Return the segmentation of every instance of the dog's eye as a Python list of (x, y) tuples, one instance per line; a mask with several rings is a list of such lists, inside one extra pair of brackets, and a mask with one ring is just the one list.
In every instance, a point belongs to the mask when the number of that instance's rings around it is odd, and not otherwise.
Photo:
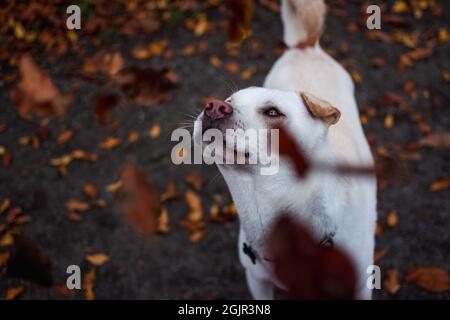
[(266, 109), (263, 113), (265, 116), (274, 118), (275, 117), (279, 117), (283, 115), (278, 109), (274, 107), (269, 107), (271, 108)]

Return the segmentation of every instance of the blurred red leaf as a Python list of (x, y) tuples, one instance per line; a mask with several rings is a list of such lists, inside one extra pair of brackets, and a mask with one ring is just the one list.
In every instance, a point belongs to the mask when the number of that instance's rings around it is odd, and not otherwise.
[(279, 154), (288, 157), (292, 162), (297, 173), (299, 177), (303, 178), (306, 174), (310, 168), (310, 163), (306, 158), (303, 152), (292, 137), (285, 128), (279, 128)]
[(13, 235), (14, 242), (10, 250), (11, 255), (8, 261), (7, 270), (8, 275), (33, 282), (44, 287), (51, 287), (53, 284), (53, 280), (50, 259), (46, 253), (30, 239), (24, 235)]
[(122, 167), (120, 174), (120, 178), (123, 183), (122, 187), (116, 192), (119, 206), (124, 215), (134, 228), (145, 235), (149, 235), (153, 233), (157, 224), (158, 217), (161, 210), (159, 196), (153, 186), (147, 181), (143, 172), (135, 165), (128, 163)]
[(235, 43), (239, 43), (243, 41), (250, 36), (251, 32), (251, 24), (253, 16), (254, 6), (254, 0), (229, 0), (228, 3), (229, 12), (228, 27), (228, 37), (229, 41)]
[(268, 253), (273, 266), (276, 277), (287, 289), (287, 297), (294, 299), (355, 299), (356, 277), (355, 269), (350, 259), (337, 248), (321, 246), (311, 235), (307, 229), (287, 216), (283, 214), (275, 224), (267, 242)]

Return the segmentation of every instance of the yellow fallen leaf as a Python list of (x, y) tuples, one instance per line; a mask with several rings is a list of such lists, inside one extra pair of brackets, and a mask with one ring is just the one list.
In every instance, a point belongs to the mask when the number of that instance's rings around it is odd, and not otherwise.
[(162, 208), (162, 210), (158, 220), (157, 229), (158, 232), (161, 233), (167, 233), (170, 231), (169, 222), (169, 216), (168, 212), (166, 208)]
[(123, 186), (123, 182), (121, 180), (117, 180), (119, 181), (110, 184), (106, 186), (106, 191), (110, 193), (114, 193), (118, 190)]
[(386, 222), (388, 226), (392, 228), (396, 226), (398, 223), (398, 219), (397, 212), (396, 210), (392, 210), (388, 213)]
[(389, 113), (385, 118), (384, 120), (384, 124), (385, 128), (390, 129), (393, 127), (394, 123), (394, 119), (393, 115)]
[(9, 207), (11, 202), (10, 203), (10, 199), (6, 197), (7, 198), (4, 198), (0, 205), (0, 214), (1, 214), (6, 211)]
[(155, 124), (151, 127), (149, 131), (149, 135), (153, 138), (157, 138), (160, 134), (161, 130), (160, 124), (158, 123)]
[(90, 254), (86, 255), (85, 259), (90, 263), (95, 266), (101, 266), (108, 262), (110, 259), (111, 258), (107, 255), (102, 253), (99, 253), (95, 254)]
[(6, 233), (1, 239), (0, 237), (0, 247), (9, 246), (13, 244), (14, 243), (14, 239), (12, 235), (10, 233)]

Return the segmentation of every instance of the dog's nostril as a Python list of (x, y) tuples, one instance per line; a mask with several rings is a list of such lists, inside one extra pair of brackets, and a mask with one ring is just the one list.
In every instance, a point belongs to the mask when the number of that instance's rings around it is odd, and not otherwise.
[(227, 113), (226, 107), (223, 105), (222, 104), (219, 108), (220, 113), (224, 114)]
[(213, 107), (213, 103), (209, 103), (207, 104), (205, 109), (208, 110), (212, 109)]

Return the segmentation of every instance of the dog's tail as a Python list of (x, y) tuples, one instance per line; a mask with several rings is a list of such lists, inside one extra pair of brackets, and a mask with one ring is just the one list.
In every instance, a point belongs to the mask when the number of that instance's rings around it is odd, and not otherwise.
[(284, 42), (289, 47), (293, 47), (304, 44), (309, 45), (314, 45), (318, 40), (321, 34), (323, 28), (326, 10), (326, 6), (323, 0), (282, 0), (281, 12), (284, 29)]

